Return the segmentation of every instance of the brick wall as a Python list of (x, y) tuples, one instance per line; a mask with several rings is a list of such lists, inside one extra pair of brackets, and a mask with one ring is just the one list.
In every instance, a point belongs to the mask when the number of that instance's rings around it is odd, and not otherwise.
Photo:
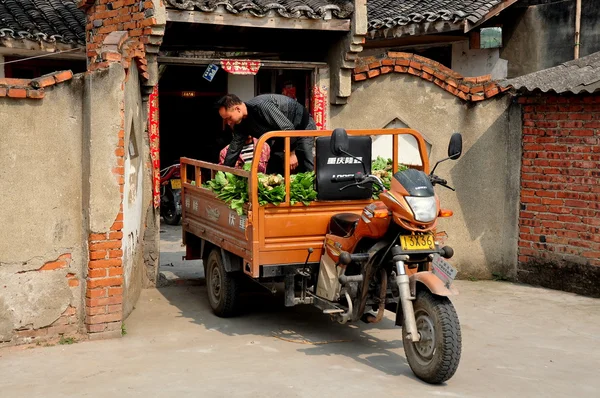
[[(87, 54), (89, 61), (89, 70), (107, 67), (109, 62), (122, 61), (110, 57), (114, 54), (102, 52), (102, 48), (106, 43), (107, 37), (114, 32), (127, 32), (127, 45), (122, 48), (122, 56), (126, 63), (135, 59), (142, 79), (149, 88), (146, 94), (150, 93), (158, 78), (152, 71), (157, 70), (156, 59), (164, 32), (165, 23), (164, 16), (164, 5), (161, 0), (81, 0), (78, 5), (87, 12), (86, 37)], [(158, 17), (159, 13), (163, 17)]]
[(355, 68), (353, 78), (356, 83), (391, 73), (400, 73), (413, 75), (433, 83), (452, 94), (466, 101), (481, 101), (495, 96), (509, 89), (500, 87), (496, 82), (492, 81), (491, 74), (477, 77), (465, 77), (441, 64), (428, 58), (411, 53), (397, 52), (388, 52), (387, 56), (382, 58), (368, 57), (359, 59)]
[(521, 281), (578, 293), (600, 296), (600, 94), (563, 96), (545, 95), (519, 98), (523, 111), (523, 151), (521, 181), (519, 256), (518, 277)]

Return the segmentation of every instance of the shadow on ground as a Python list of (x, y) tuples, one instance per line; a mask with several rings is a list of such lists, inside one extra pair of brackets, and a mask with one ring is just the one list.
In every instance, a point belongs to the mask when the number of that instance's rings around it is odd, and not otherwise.
[[(254, 291), (243, 295), (239, 315), (231, 318), (219, 318), (214, 315), (209, 305), (205, 286), (193, 286), (160, 288), (160, 292), (169, 303), (179, 309), (181, 317), (187, 318), (211, 331), (215, 331), (228, 336), (256, 335), (276, 339), (300, 346), (296, 351), (309, 356), (337, 356), (342, 355), (392, 376), (404, 375), (415, 379), (404, 356), (399, 354), (402, 348), (401, 329), (395, 326), (392, 320), (387, 318), (375, 325), (368, 325), (360, 323), (342, 325), (331, 321), (329, 317), (316, 308), (309, 306), (299, 306), (287, 308), (283, 305), (284, 299), (281, 291), (274, 295), (266, 291)], [(190, 303), (190, 296), (196, 299), (194, 303)], [(392, 338), (381, 338), (382, 334)]]

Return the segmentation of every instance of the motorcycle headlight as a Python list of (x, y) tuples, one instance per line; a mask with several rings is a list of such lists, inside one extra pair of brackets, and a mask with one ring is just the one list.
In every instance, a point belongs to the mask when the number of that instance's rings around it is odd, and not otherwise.
[(417, 221), (424, 222), (430, 222), (436, 219), (437, 212), (437, 206), (435, 196), (425, 197), (417, 197), (407, 196), (405, 198), (414, 214)]

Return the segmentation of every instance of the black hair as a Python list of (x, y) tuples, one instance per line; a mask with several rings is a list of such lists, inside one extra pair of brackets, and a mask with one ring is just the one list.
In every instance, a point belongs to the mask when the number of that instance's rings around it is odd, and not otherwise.
[(220, 98), (215, 104), (216, 109), (220, 109), (220, 108), (224, 107), (226, 110), (234, 106), (242, 104), (242, 100), (237, 96), (234, 94), (226, 94), (226, 95)]

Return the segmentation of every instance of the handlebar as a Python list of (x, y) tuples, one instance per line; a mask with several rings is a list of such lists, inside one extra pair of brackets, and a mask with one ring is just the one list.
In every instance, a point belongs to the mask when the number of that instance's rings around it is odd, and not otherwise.
[(447, 180), (441, 178), (435, 175), (431, 174), (429, 177), (432, 184), (432, 185), (436, 185), (437, 184), (442, 186), (453, 191), (455, 191), (455, 189), (447, 185)]

